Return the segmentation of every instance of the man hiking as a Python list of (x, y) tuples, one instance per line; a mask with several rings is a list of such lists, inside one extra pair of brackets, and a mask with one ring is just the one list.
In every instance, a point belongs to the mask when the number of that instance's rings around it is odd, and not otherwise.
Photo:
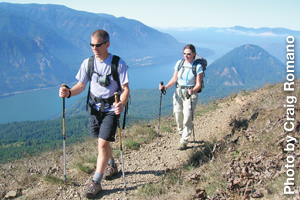
[[(130, 91), (129, 86), (127, 63), (120, 58), (117, 66), (118, 76), (121, 88), (119, 88), (118, 83), (113, 77), (111, 73), (111, 70), (113, 55), (108, 52), (108, 49), (110, 45), (109, 34), (103, 30), (96, 30), (91, 36), (91, 41), (90, 45), (94, 54), (92, 76), (89, 78), (88, 69), (89, 58), (84, 60), (76, 76), (78, 81), (76, 85), (70, 89), (66, 87), (61, 87), (59, 91), (59, 96), (63, 98), (77, 95), (84, 91), (86, 85), (90, 80), (89, 97), (89, 119), (90, 137), (98, 139), (98, 153), (96, 169), (95, 173), (91, 181), (82, 193), (82, 196), (89, 198), (94, 198), (102, 190), (101, 183), (103, 178), (108, 179), (117, 174), (118, 172), (117, 167), (114, 160), (110, 143), (115, 141), (115, 135), (117, 127), (117, 121), (119, 116), (123, 111), (128, 100)], [(115, 103), (114, 93), (119, 91), (119, 102)]]

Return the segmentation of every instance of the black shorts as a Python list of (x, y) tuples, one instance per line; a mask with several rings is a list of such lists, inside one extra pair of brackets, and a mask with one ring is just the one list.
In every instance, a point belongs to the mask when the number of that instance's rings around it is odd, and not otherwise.
[(117, 114), (116, 116), (114, 112), (102, 112), (98, 111), (91, 106), (90, 107), (89, 126), (90, 132), (90, 136), (93, 138), (100, 138), (107, 141), (111, 141), (111, 142), (115, 141), (115, 135), (117, 127), (117, 122), (118, 116)]

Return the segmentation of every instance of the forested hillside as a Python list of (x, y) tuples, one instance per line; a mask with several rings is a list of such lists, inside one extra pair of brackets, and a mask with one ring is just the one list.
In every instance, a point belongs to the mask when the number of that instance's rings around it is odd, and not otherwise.
[[(36, 155), (36, 153), (40, 153), (47, 150), (53, 150), (62, 147), (63, 134), (62, 119), (55, 119), (57, 120), (39, 121), (29, 121), (9, 123), (0, 125), (0, 133), (1, 137), (0, 142), (0, 162), (3, 163), (11, 161), (22, 158), (28, 156)], [(67, 118), (65, 123), (66, 125), (66, 138), (68, 145), (72, 144), (79, 141), (84, 141), (85, 138), (89, 136), (88, 133), (88, 117), (78, 115), (71, 118)]]

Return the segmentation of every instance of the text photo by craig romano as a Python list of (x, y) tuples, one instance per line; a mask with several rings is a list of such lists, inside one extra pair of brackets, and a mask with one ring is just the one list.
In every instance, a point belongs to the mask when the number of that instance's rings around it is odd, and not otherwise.
[(286, 47), (286, 60), (287, 58), (286, 67), (286, 78), (283, 86), (285, 97), (286, 95), (286, 101), (284, 105), (283, 105), (286, 111), (285, 115), (286, 117), (283, 129), (286, 133), (286, 145), (284, 149), (284, 153), (286, 154), (286, 159), (282, 167), (286, 168), (286, 176), (285, 180), (283, 184), (283, 191), (284, 195), (290, 196), (294, 195), (296, 191), (295, 178), (300, 173), (295, 171), (296, 167), (299, 163), (296, 160), (298, 156), (295, 156), (295, 150), (299, 144), (299, 142), (296, 137), (293, 137), (291, 133), (295, 132), (295, 124), (296, 120), (295, 109), (298, 103), (297, 102), (297, 96), (295, 93), (295, 89), (300, 86), (295, 84), (296, 80), (295, 65), (295, 38), (292, 36), (288, 36), (286, 39), (287, 44)]

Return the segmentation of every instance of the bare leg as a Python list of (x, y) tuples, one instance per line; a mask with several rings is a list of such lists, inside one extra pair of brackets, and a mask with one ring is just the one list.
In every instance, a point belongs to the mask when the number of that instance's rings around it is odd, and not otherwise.
[(108, 163), (109, 159), (113, 158), (112, 157), (112, 151), (111, 146), (109, 141), (104, 140), (100, 138), (98, 138), (98, 152), (97, 163), (96, 172), (100, 173), (98, 174), (103, 174)]

